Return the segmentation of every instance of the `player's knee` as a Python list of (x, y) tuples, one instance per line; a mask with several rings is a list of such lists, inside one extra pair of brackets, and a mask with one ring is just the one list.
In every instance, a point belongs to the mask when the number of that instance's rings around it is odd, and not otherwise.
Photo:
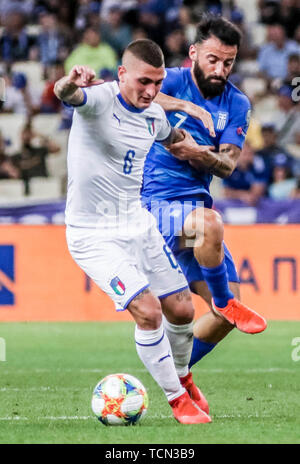
[(195, 247), (201, 246), (205, 243), (207, 245), (211, 244), (214, 247), (222, 244), (224, 232), (224, 228), (222, 219), (219, 213), (211, 209), (205, 208), (203, 214), (204, 214), (203, 229), (202, 231), (197, 231), (197, 236), (195, 242)]
[(168, 305), (163, 305), (164, 312), (170, 322), (176, 324), (186, 324), (192, 322), (194, 318), (194, 308), (190, 292), (187, 289), (185, 292), (181, 292), (178, 294), (172, 295), (173, 299), (169, 303)]
[(160, 307), (153, 307), (151, 308), (147, 307), (142, 310), (140, 314), (140, 322), (139, 326), (145, 330), (153, 330), (157, 329), (161, 326), (162, 320), (162, 312)]
[(192, 302), (187, 302), (183, 303), (183, 302), (177, 304), (174, 309), (173, 314), (174, 319), (174, 323), (181, 324), (187, 324), (193, 321), (194, 315), (194, 308)]
[(154, 330), (160, 327), (162, 320), (162, 312), (160, 304), (158, 300), (156, 302), (155, 300), (150, 302), (142, 301), (133, 301), (128, 308), (136, 322), (139, 327), (144, 330)]

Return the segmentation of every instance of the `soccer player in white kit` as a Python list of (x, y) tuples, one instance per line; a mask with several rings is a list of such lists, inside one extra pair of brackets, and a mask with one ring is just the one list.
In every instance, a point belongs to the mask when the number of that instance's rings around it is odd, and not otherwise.
[(154, 217), (140, 205), (140, 189), (142, 184), (144, 160), (155, 139), (167, 145), (183, 140), (185, 136), (182, 130), (171, 128), (162, 108), (153, 101), (160, 89), (164, 76), (164, 59), (160, 47), (149, 39), (143, 39), (131, 43), (125, 50), (118, 72), (119, 82), (111, 82), (98, 85), (100, 81), (94, 81), (95, 72), (86, 66), (74, 66), (69, 74), (58, 81), (55, 86), (55, 95), (75, 108), (68, 146), (68, 189), (66, 210), (67, 240), (69, 250), (74, 260), (95, 283), (113, 299), (117, 311), (127, 309), (136, 321), (135, 340), (138, 354), (145, 366), (166, 394), (176, 420), (184, 424), (211, 423), (206, 399), (194, 383), (188, 368), (192, 346), (192, 325), (194, 310), (187, 282), (172, 253), (157, 229)]

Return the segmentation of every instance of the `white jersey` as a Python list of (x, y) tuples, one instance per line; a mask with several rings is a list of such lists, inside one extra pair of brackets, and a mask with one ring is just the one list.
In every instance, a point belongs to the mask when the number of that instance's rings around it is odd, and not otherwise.
[(101, 227), (109, 222), (134, 220), (141, 212), (140, 191), (142, 183), (144, 162), (147, 154), (155, 140), (161, 141), (166, 139), (171, 131), (171, 127), (162, 108), (154, 102), (146, 110), (140, 110), (127, 104), (121, 96), (118, 83), (114, 81), (84, 89), (85, 97), (83, 103), (75, 108), (72, 127), (70, 132), (68, 148), (68, 189), (66, 211), (66, 224), (81, 227)]

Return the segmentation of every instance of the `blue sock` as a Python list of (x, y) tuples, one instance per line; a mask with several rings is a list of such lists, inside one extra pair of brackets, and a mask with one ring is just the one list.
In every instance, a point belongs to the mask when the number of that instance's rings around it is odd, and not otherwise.
[(223, 308), (227, 306), (228, 300), (234, 298), (234, 294), (230, 291), (228, 281), (227, 267), (224, 259), (220, 265), (216, 267), (209, 268), (200, 266), (204, 279), (212, 295), (214, 302), (217, 307)]
[(216, 346), (216, 343), (209, 343), (202, 341), (199, 339), (194, 337), (193, 340), (193, 345), (190, 362), (188, 367), (190, 368), (206, 355)]

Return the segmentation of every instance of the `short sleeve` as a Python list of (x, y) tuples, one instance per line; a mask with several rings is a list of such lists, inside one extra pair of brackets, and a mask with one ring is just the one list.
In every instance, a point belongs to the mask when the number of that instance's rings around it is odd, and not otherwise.
[(180, 86), (181, 78), (182, 80), (182, 74), (181, 69), (177, 67), (178, 68), (166, 68), (165, 73), (165, 75), (161, 89), (161, 92), (171, 96), (175, 96)]
[(220, 144), (224, 144), (226, 143), (235, 145), (242, 149), (245, 141), (246, 136), (250, 121), (251, 113), (251, 106), (248, 98), (242, 93), (238, 93), (233, 96), (233, 100), (230, 109), (230, 113), (229, 120), (228, 124), (220, 138)]
[(94, 86), (82, 88), (82, 90), (84, 95), (84, 99), (82, 103), (78, 105), (72, 105), (63, 103), (67, 106), (72, 106), (78, 113), (83, 114), (92, 115), (96, 114), (100, 114), (105, 111), (108, 104), (112, 97), (112, 93), (110, 88), (104, 84), (100, 84)]
[(161, 115), (161, 118), (160, 123), (161, 121), (160, 127), (158, 130), (157, 135), (155, 140), (159, 142), (162, 142), (166, 140), (170, 135), (172, 128), (168, 120), (164, 111), (161, 107), (159, 107)]

